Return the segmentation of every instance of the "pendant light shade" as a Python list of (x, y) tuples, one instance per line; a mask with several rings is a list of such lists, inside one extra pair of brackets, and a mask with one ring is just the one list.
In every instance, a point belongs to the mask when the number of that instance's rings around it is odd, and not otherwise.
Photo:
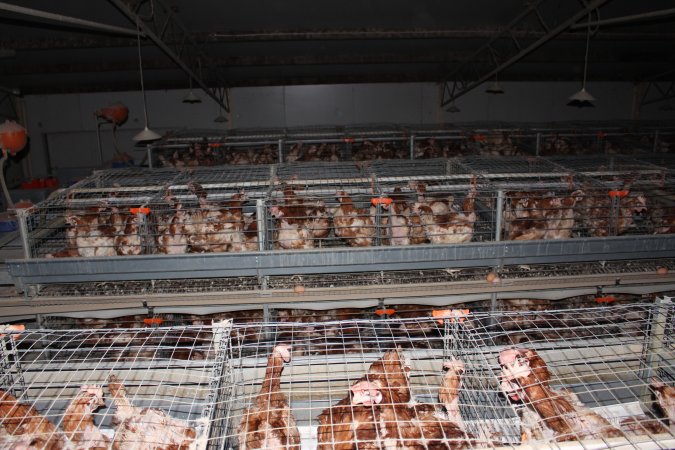
[(584, 62), (583, 77), (582, 88), (571, 96), (569, 97), (567, 105), (581, 108), (586, 107), (594, 107), (593, 101), (594, 103), (597, 99), (589, 93), (586, 89), (587, 70), (588, 66), (588, 60), (590, 37), (590, 13), (588, 19), (588, 24)]
[(503, 89), (499, 84), (497, 80), (495, 80), (485, 91), (486, 93), (493, 94), (504, 94), (505, 91)]
[(182, 102), (185, 103), (193, 104), (197, 103), (201, 103), (201, 99), (190, 89), (190, 90), (187, 95), (183, 98)]
[(132, 139), (137, 142), (146, 141), (156, 140), (161, 138), (161, 135), (151, 130), (146, 126), (142, 131), (135, 135)]
[(140, 78), (144, 112), (145, 128), (139, 133), (132, 138), (135, 142), (156, 140), (162, 137), (160, 135), (149, 129), (146, 99), (146, 95), (144, 89), (144, 83), (141, 48), (140, 41), (140, 26), (137, 17), (137, 42), (139, 62)]
[(190, 85), (188, 94), (182, 99), (183, 104), (184, 103), (193, 104), (202, 102), (201, 98), (196, 95), (193, 91), (192, 86), (192, 78), (190, 78)]
[(215, 124), (216, 123), (224, 123), (228, 122), (227, 118), (221, 113), (214, 119)]
[(450, 104), (450, 106), (444, 111), (452, 113), (457, 113), (461, 111), (460, 108), (457, 107), (454, 101)]

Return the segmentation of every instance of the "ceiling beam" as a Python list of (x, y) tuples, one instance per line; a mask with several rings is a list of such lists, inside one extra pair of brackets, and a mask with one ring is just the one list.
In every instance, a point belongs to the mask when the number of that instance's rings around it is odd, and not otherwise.
[(10, 4), (4, 2), (0, 2), (0, 11), (3, 11), (47, 22), (70, 26), (120, 35), (131, 36), (136, 37), (137, 30), (119, 27), (86, 20), (40, 10), (33, 9)]
[(585, 29), (588, 27), (595, 28), (599, 26), (606, 26), (630, 24), (641, 21), (656, 19), (675, 15), (675, 8), (661, 10), (625, 16), (606, 19), (596, 21), (589, 24), (587, 23), (579, 23), (575, 24), (570, 27), (571, 30), (581, 29)]
[[(503, 29), (479, 49), (445, 80), (453, 81), (445, 81), (441, 101), (441, 107), (445, 107), (460, 97), (466, 94), (492, 78), (500, 72), (511, 66), (559, 35), (582, 18), (609, 1), (610, 0), (593, 0), (585, 2), (583, 8), (562, 22), (555, 22), (551, 19), (549, 23), (560, 23), (556, 27), (552, 28), (548, 25), (543, 11), (539, 9), (544, 0), (540, 0), (532, 3)], [(520, 45), (517, 40), (511, 34), (512, 29), (533, 15), (537, 15), (537, 22), (547, 33), (527, 46)], [(476, 67), (474, 62), (486, 53), (493, 57), (493, 68), (483, 73)], [(507, 48), (502, 48), (498, 53), (495, 49), (496, 41), (509, 37), (515, 44)], [(561, 19), (557, 15), (556, 20)]]
[[(362, 35), (358, 31), (351, 37), (346, 37), (340, 32), (310, 32), (298, 34), (293, 33), (289, 36), (283, 35), (275, 39), (273, 34), (262, 33), (242, 33), (224, 34), (208, 32), (195, 32), (191, 34), (197, 42), (203, 42), (208, 45), (255, 42), (279, 43), (299, 41), (322, 40), (330, 41), (335, 40), (365, 40), (390, 39), (401, 40), (414, 39), (437, 40), (468, 39), (487, 39), (500, 31), (495, 28), (483, 28), (474, 30), (440, 30), (431, 32), (410, 36), (406, 33), (384, 30), (374, 35)], [(0, 40), (0, 49), (11, 49), (15, 51), (30, 50), (74, 50), (94, 48), (123, 48), (136, 46), (135, 35), (133, 40), (125, 37), (120, 38), (92, 35), (32, 39), (28, 38)], [(594, 41), (652, 41), (663, 42), (675, 40), (675, 33), (632, 33), (600, 31), (593, 36)], [(525, 30), (514, 30), (512, 36), (518, 39), (535, 40), (545, 36), (544, 32)], [(585, 35), (575, 32), (562, 32), (556, 40), (585, 41)], [(167, 45), (178, 45), (166, 38), (164, 40)]]
[[(181, 23), (174, 12), (160, 0), (152, 0), (149, 20), (145, 20), (138, 13), (139, 8), (146, 2), (139, 2), (134, 10), (122, 0), (108, 0), (115, 6), (179, 67), (210, 97), (226, 111), (229, 112), (229, 106), (226, 95), (221, 95), (219, 90), (213, 89), (203, 80), (202, 73), (206, 72), (210, 82), (216, 86), (225, 86), (225, 80), (219, 72), (218, 68), (212, 65), (209, 58), (190, 33)], [(175, 43), (172, 48), (167, 42)]]

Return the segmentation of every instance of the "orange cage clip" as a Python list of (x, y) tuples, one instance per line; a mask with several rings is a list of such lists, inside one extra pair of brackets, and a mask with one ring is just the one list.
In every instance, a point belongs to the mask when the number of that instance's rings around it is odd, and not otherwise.
[(144, 318), (144, 320), (143, 321), (145, 325), (160, 325), (163, 323), (163, 319), (161, 318)]
[(601, 297), (596, 297), (596, 303), (600, 303), (600, 304), (604, 303), (609, 304), (614, 302), (615, 300), (616, 299), (612, 296), (603, 296)]
[(141, 214), (148, 215), (150, 212), (150, 208), (146, 207), (141, 207), (139, 208), (130, 208), (129, 211), (133, 214)]
[(608, 195), (613, 198), (617, 197), (622, 198), (628, 196), (629, 192), (628, 190), (611, 190), (613, 191), (609, 191)]
[(382, 204), (386, 206), (388, 206), (394, 201), (390, 198), (382, 197), (378, 197), (376, 198), (372, 198), (371, 200), (371, 204), (373, 205)]
[(377, 309), (379, 310), (375, 310), (375, 314), (379, 316), (388, 315), (392, 315), (396, 313), (396, 310), (394, 309)]

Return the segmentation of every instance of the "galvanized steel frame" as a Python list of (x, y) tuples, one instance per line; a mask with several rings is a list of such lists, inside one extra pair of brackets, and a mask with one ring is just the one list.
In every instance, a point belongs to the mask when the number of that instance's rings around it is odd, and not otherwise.
[(473, 242), (452, 246), (431, 245), (404, 247), (383, 247), (254, 252), (246, 253), (219, 253), (175, 255), (141, 255), (128, 258), (113, 257), (18, 260), (7, 261), (8, 269), (19, 291), (24, 291), (28, 286), (51, 283), (138, 280), (209, 278), (219, 277), (291, 275), (369, 271), (479, 267), (498, 267), (515, 264), (560, 263), (612, 260), (675, 258), (675, 236), (671, 235), (629, 237), (628, 236), (561, 240), (509, 241), (479, 243)]

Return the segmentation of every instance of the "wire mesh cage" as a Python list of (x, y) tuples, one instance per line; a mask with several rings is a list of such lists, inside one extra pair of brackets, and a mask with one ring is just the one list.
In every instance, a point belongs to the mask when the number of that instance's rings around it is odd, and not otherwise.
[[(345, 449), (350, 448), (501, 448), (525, 445), (529, 448), (669, 448), (675, 444), (667, 395), (673, 384), (673, 349), (667, 345), (674, 312), (672, 304), (634, 304), (621, 306), (541, 312), (499, 313), (476, 313), (463, 310), (438, 311), (435, 318), (356, 320), (315, 324), (311, 333), (306, 333), (307, 322), (301, 325), (284, 323), (267, 324), (265, 339), (254, 343), (234, 340), (232, 356), (226, 363), (226, 386), (231, 395), (226, 399), (224, 437), (227, 448), (249, 448), (276, 442), (289, 448)], [(554, 404), (548, 409), (540, 407), (546, 399)], [(544, 401), (536, 396), (544, 391)], [(514, 341), (514, 335), (526, 338)]]
[(1, 386), (0, 440), (3, 448), (151, 448), (158, 449), (181, 448), (221, 448), (222, 404), (222, 365), (228, 350), (229, 323), (220, 323), (212, 326), (169, 328), (134, 328), (6, 331), (2, 338), (0, 374)]
[(220, 168), (195, 167), (185, 171), (129, 169), (99, 172), (20, 215), (27, 257), (80, 257), (307, 249), (337, 246), (361, 246), (443, 244), (484, 241), (590, 237), (673, 233), (672, 173), (666, 167), (626, 157), (541, 158), (529, 157), (494, 158), (481, 156), (411, 161), (321, 162), (298, 164), (224, 166)]

